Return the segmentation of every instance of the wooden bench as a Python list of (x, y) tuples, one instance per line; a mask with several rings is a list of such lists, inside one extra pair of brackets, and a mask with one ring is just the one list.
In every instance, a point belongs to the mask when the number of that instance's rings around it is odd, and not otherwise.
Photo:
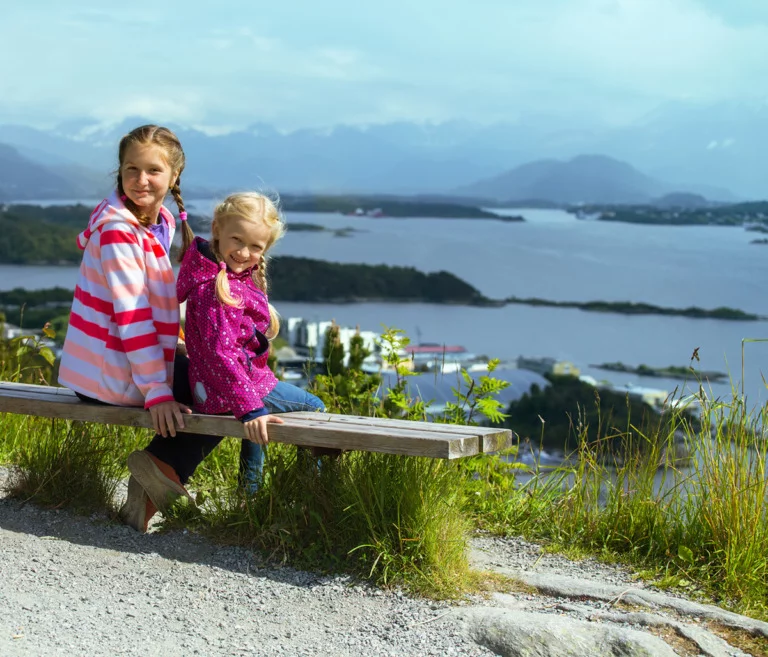
[[(294, 412), (281, 414), (285, 424), (269, 424), (269, 440), (298, 445), (452, 459), (501, 450), (512, 445), (512, 433), (507, 429), (455, 425), (310, 412)], [(101, 405), (83, 402), (71, 391), (64, 388), (5, 382), (0, 382), (0, 412), (24, 415), (137, 427), (152, 429), (150, 414), (140, 408)], [(192, 414), (184, 416), (185, 431), (210, 435), (219, 435), (244, 438), (243, 424), (233, 417)]]

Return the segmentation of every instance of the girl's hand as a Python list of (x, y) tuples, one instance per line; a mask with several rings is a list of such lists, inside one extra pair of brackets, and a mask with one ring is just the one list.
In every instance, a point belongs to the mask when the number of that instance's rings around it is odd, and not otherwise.
[(266, 445), (269, 441), (267, 427), (268, 423), (284, 424), (283, 418), (273, 415), (264, 415), (244, 423), (246, 438), (252, 442), (262, 445)]
[(183, 414), (187, 414), (192, 412), (190, 408), (175, 401), (168, 401), (153, 405), (149, 410), (152, 419), (154, 431), (164, 437), (171, 436), (176, 437), (176, 423), (180, 429), (184, 428)]

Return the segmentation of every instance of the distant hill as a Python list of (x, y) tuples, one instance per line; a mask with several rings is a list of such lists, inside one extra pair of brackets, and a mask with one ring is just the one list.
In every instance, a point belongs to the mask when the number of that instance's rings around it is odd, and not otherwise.
[(677, 208), (688, 209), (698, 209), (710, 207), (715, 204), (699, 194), (680, 192), (675, 192), (664, 195), (662, 198), (655, 199), (652, 203), (653, 206), (664, 209), (673, 209)]
[[(530, 115), (505, 123), (477, 124), (466, 121), (448, 121), (436, 124), (404, 122), (279, 130), (267, 124), (255, 124), (229, 133), (209, 132), (172, 124), (184, 145), (188, 164), (183, 177), (183, 194), (211, 195), (211, 190), (254, 188), (297, 194), (340, 194), (457, 195), (456, 189), (474, 181), (486, 181), (523, 166), (529, 183), (516, 199), (526, 198), (526, 204), (549, 203), (534, 183), (544, 171), (584, 154), (599, 153), (636, 167), (639, 187), (616, 185), (622, 200), (646, 202), (672, 192), (693, 192), (710, 199), (729, 202), (768, 197), (768, 180), (763, 167), (768, 141), (768, 113), (763, 102), (752, 104), (712, 104), (671, 103), (621, 128), (564, 117)], [(24, 157), (81, 186), (89, 179), (101, 190), (101, 179), (116, 167), (116, 148), (119, 138), (133, 127), (161, 118), (133, 116), (116, 123), (102, 123), (82, 117), (45, 130), (17, 124), (0, 124), (0, 143), (14, 147)], [(583, 199), (558, 185), (557, 204)], [(69, 175), (74, 164), (95, 174)], [(616, 197), (590, 193), (593, 200), (614, 201)], [(585, 181), (574, 186), (590, 190)], [(632, 177), (619, 174), (625, 183)], [(484, 194), (470, 193), (480, 199)]]
[(664, 195), (670, 191), (667, 185), (640, 172), (627, 163), (606, 156), (596, 155), (582, 155), (567, 161), (551, 160), (540, 160), (525, 164), (498, 175), (455, 190), (457, 194), (474, 197), (491, 198), (501, 202), (513, 202), (525, 199), (538, 199), (563, 204), (593, 203), (616, 204), (644, 204)]
[(58, 197), (63, 198), (82, 196), (85, 191), (63, 176), (23, 156), (14, 148), (5, 144), (0, 144), (0, 201), (21, 200)]

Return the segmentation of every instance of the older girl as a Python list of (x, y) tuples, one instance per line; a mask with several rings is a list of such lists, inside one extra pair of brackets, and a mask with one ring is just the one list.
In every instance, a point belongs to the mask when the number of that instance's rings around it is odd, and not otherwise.
[(179, 329), (179, 310), (172, 267), (168, 254), (176, 226), (173, 214), (162, 205), (169, 191), (178, 207), (183, 228), (183, 242), (188, 245), (194, 237), (187, 223), (179, 182), (186, 162), (180, 142), (172, 130), (154, 125), (144, 125), (124, 136), (119, 145), (116, 190), (94, 209), (86, 229), (78, 238), (78, 245), (84, 250), (60, 366), (59, 383), (73, 390), (84, 400), (116, 405), (142, 406), (149, 411), (157, 435), (146, 449), (131, 455), (128, 465), (132, 475), (129, 480), (128, 498), (120, 513), (126, 523), (143, 532), (158, 507), (161, 511), (180, 496), (188, 495), (184, 484), (201, 458), (215, 446), (220, 438), (187, 433), (177, 436), (176, 428), (184, 429), (183, 414), (191, 412), (186, 359), (175, 355)]

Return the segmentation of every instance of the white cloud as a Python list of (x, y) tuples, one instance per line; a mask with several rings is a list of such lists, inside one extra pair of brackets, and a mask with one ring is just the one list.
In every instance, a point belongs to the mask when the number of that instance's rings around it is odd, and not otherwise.
[(0, 119), (88, 115), (105, 118), (145, 110), (164, 119), (210, 126), (243, 124), (265, 119), (286, 126), (358, 121), (471, 119), (485, 121), (511, 118), (526, 113), (595, 116), (619, 122), (637, 117), (666, 100), (710, 101), (768, 94), (763, 62), (768, 61), (768, 27), (764, 21), (744, 22), (751, 0), (740, 0), (741, 20), (731, 20), (700, 0), (478, 0), (447, 5), (437, 0), (392, 0), (385, 5), (354, 6), (338, 0), (303, 5), (300, 11), (290, 2), (265, 8), (250, 3), (222, 0), (214, 5), (191, 1), (183, 6), (139, 0), (129, 4), (107, 5), (88, 0), (73, 6), (44, 0), (10, 8), (0, 28), (0, 60), (16, 62), (0, 79)]

